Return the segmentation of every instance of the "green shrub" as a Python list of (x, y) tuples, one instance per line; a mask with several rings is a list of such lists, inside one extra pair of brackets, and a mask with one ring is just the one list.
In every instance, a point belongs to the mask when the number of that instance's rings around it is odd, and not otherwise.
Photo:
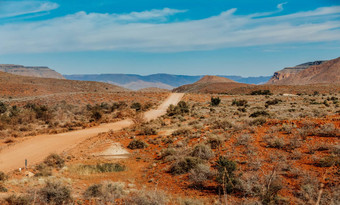
[(182, 101), (181, 101), (177, 104), (179, 105), (173, 106), (175, 105), (170, 105), (168, 109), (167, 110), (167, 115), (169, 116), (182, 115), (188, 113), (189, 113), (189, 107), (186, 102)]
[(265, 102), (265, 107), (267, 108), (271, 105), (275, 105), (283, 101), (279, 99), (274, 98), (276, 99), (270, 100)]
[(147, 147), (148, 145), (144, 142), (143, 141), (134, 139), (134, 140), (131, 141), (127, 147), (130, 149), (143, 149)]
[(91, 116), (92, 119), (96, 121), (100, 120), (102, 117), (102, 113), (98, 110), (93, 110)]
[(211, 97), (211, 105), (214, 106), (218, 106), (220, 104), (221, 100), (219, 97), (213, 98), (215, 97)]
[(249, 116), (250, 117), (255, 118), (261, 116), (270, 116), (270, 114), (268, 112), (264, 111), (256, 111)]
[(59, 183), (53, 182), (47, 182), (46, 186), (40, 189), (37, 194), (42, 202), (49, 204), (54, 204), (56, 205), (68, 203), (72, 200), (71, 195), (71, 190), (65, 186)]
[(273, 94), (269, 91), (271, 90), (254, 90), (256, 91), (252, 91), (251, 94), (252, 95), (271, 95)]
[(172, 165), (170, 168), (169, 172), (174, 175), (178, 175), (183, 174), (188, 172), (192, 169), (196, 167), (198, 164), (202, 163), (202, 160), (200, 158), (194, 157), (185, 157), (182, 159), (178, 160), (174, 163)]
[(142, 105), (138, 102), (133, 103), (130, 107), (131, 109), (135, 109), (136, 111), (140, 111), (142, 109)]
[(217, 163), (217, 165), (218, 175), (216, 179), (218, 183), (222, 186), (224, 186), (223, 191), (224, 189), (227, 193), (231, 193), (233, 191), (236, 184), (235, 173), (237, 166), (235, 162), (231, 160), (230, 161), (227, 157), (221, 156), (220, 156), (216, 163)]

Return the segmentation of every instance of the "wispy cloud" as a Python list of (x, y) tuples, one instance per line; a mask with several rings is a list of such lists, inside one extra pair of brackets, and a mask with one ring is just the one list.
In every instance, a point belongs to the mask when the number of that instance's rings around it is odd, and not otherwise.
[[(340, 41), (340, 21), (338, 17), (340, 13), (340, 7), (323, 7), (312, 11), (300, 12), (288, 15), (262, 16), (252, 14), (248, 15), (236, 15), (236, 9), (231, 9), (215, 16), (199, 20), (188, 20), (181, 22), (173, 22), (165, 21), (169, 16), (184, 12), (183, 10), (170, 9), (154, 10), (124, 14), (108, 14), (79, 12), (75, 14), (39, 22), (6, 24), (0, 26), (0, 53), (39, 52), (52, 52), (102, 50), (118, 50), (148, 52), (175, 52), (199, 50), (207, 50), (234, 47), (256, 46), (278, 44)], [(282, 5), (277, 8), (281, 10)]]
[(43, 12), (47, 12), (55, 9), (59, 7), (60, 6), (56, 3), (50, 2), (30, 1), (2, 1), (0, 0), (0, 18), (4, 18), (13, 17), (30, 14), (33, 14)]

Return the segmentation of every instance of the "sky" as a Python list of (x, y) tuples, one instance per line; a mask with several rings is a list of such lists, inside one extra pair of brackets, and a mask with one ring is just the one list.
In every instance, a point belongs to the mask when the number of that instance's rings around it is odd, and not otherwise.
[(228, 75), (255, 76), (268, 76), (285, 67), (292, 66), (310, 61), (331, 59), (340, 57), (340, 0), (192, 0), (54, 0), (49, 1), (31, 0), (18, 0), (6, 1), (0, 0), (0, 64), (18, 64), (28, 66), (47, 66), (63, 74), (92, 74), (107, 73), (148, 74), (161, 73), (195, 75)]

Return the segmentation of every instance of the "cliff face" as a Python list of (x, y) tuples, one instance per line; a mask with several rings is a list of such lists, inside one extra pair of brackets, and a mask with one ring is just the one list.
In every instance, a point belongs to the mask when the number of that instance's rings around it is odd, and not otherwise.
[(0, 64), (0, 71), (9, 73), (17, 75), (26, 76), (37, 77), (46, 78), (65, 79), (61, 74), (47, 67), (26, 67), (21, 65), (5, 64)]
[(320, 84), (340, 84), (340, 58), (326, 61), (319, 63), (319, 62), (302, 69), (294, 71), (296, 73), (288, 73), (288, 75), (284, 75), (284, 70), (280, 71), (283, 73), (278, 81), (277, 77), (280, 73), (276, 77), (272, 79), (267, 83), (271, 84), (284, 85), (297, 85)]
[(293, 78), (295, 75), (308, 68), (311, 66), (320, 65), (326, 61), (313, 61), (315, 62), (310, 62), (298, 65), (294, 67), (288, 67), (274, 73), (274, 74), (271, 79), (266, 83), (269, 84), (281, 84), (281, 81), (284, 81), (284, 79), (291, 78)]

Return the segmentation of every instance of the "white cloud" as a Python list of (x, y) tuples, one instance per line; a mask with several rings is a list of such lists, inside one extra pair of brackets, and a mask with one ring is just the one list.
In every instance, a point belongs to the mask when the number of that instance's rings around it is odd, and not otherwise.
[(244, 16), (235, 15), (236, 9), (231, 9), (215, 16), (199, 20), (188, 20), (180, 22), (168, 22), (163, 20), (169, 16), (186, 11), (171, 9), (153, 10), (141, 12), (134, 12), (127, 14), (108, 14), (79, 12), (75, 14), (39, 22), (23, 23), (16, 23), (0, 25), (0, 53), (60, 52), (67, 51), (118, 50), (149, 52), (174, 52), (200, 50), (208, 50), (232, 47), (257, 46), (274, 44), (340, 41), (340, 20), (335, 16), (340, 15), (339, 7), (326, 7), (310, 11), (278, 16), (266, 17), (252, 14)]
[(51, 10), (53, 10), (59, 7), (60, 6), (56, 3), (48, 2), (28, 1), (0, 1), (0, 18), (4, 18), (13, 17), (30, 14), (33, 14), (41, 12), (47, 12)]

